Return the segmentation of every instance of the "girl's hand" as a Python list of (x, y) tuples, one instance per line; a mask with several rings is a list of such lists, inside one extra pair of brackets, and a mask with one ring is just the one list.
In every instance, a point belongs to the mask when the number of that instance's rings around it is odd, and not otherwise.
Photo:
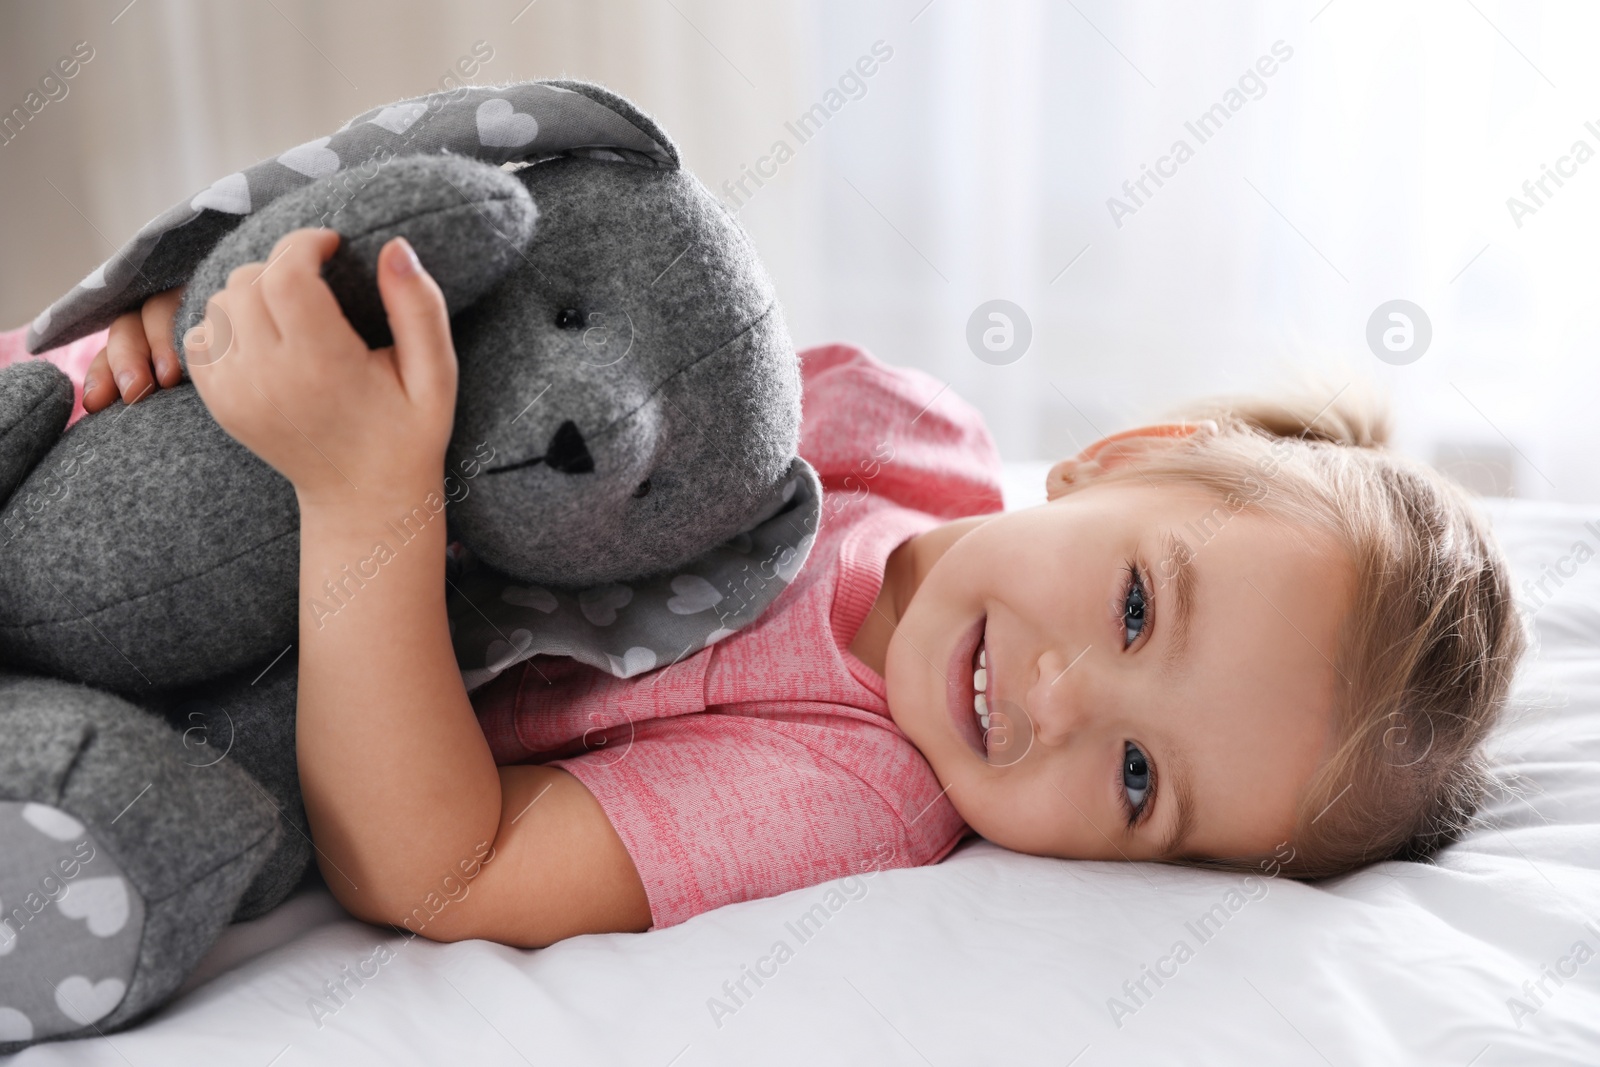
[(97, 354), (85, 376), (83, 402), (86, 412), (95, 412), (110, 406), (120, 396), (124, 403), (131, 404), (152, 392), (158, 385), (169, 389), (181, 381), (182, 369), (172, 343), (172, 324), (184, 288), (179, 286), (149, 297), (140, 309), (120, 315), (111, 325), (106, 347)]
[(444, 455), (453, 420), (458, 369), (443, 295), (402, 237), (389, 241), (380, 254), (377, 280), (396, 345), (370, 351), (347, 321), (319, 269), (338, 247), (340, 234), (328, 229), (301, 229), (280, 239), (267, 263), (251, 263), (233, 270), (225, 290), (210, 298), (205, 319), (184, 338), (190, 375), (214, 417), (231, 435), (292, 481), (303, 509), (309, 506), (411, 507), (442, 484)]

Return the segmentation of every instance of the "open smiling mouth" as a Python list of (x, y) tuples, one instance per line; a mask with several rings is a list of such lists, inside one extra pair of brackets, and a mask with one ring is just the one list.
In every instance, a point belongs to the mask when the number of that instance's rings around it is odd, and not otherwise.
[(972, 662), (973, 709), (983, 729), (988, 732), (990, 726), (990, 714), (988, 703), (990, 697), (987, 666), (985, 639), (981, 636)]
[(998, 675), (988, 657), (987, 642), (988, 619), (984, 616), (969, 631), (961, 647), (971, 647), (970, 655), (962, 660), (957, 650), (950, 668), (950, 713), (956, 717), (956, 729), (972, 749), (991, 766), (1003, 767), (1015, 764), (1028, 754), (1034, 741), (1033, 723), (1026, 708), (999, 693)]
[(991, 679), (986, 648), (987, 616), (974, 620), (965, 630), (950, 653), (945, 681), (947, 712), (951, 717), (951, 724), (964, 743), (979, 757), (987, 760), (990, 740), (991, 706), (994, 700), (994, 683)]

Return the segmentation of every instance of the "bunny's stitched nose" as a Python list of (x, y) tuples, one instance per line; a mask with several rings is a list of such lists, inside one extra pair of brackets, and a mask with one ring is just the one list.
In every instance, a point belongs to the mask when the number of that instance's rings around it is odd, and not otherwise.
[(594, 469), (594, 463), (581, 433), (573, 420), (563, 421), (553, 435), (544, 454), (485, 471), (486, 475), (504, 473), (544, 463), (554, 470), (568, 474), (591, 473)]

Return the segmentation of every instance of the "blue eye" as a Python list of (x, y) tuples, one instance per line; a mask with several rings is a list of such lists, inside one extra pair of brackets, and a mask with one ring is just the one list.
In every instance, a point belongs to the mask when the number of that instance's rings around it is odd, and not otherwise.
[(1142, 576), (1134, 566), (1129, 565), (1127, 569), (1128, 579), (1124, 595), (1122, 621), (1125, 633), (1125, 648), (1130, 647), (1143, 633), (1146, 626), (1148, 606), (1147, 594)]
[(1151, 786), (1151, 770), (1145, 754), (1132, 742), (1126, 742), (1121, 771), (1121, 777), (1124, 793), (1124, 805), (1130, 827), (1137, 822), (1143, 813)]

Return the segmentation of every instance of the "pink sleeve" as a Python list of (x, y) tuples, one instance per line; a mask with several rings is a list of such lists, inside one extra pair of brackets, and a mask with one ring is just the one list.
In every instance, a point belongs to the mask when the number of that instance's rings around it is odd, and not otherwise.
[(826, 490), (853, 495), (868, 492), (888, 497), (900, 505), (947, 519), (1002, 510), (1000, 455), (980, 413), (946, 384), (919, 370), (885, 364), (863, 350), (849, 345), (828, 345), (800, 352), (803, 387), (802, 455), (816, 468)]
[(88, 367), (100, 350), (105, 347), (109, 330), (100, 331), (63, 346), (46, 351), (36, 356), (29, 354), (25, 349), (27, 326), (0, 333), (0, 368), (14, 363), (38, 359), (46, 360), (56, 365), (71, 378), (74, 384), (75, 401), (69, 424), (76, 421), (85, 414), (82, 403), (83, 383)]
[(668, 927), (721, 905), (775, 895), (852, 874), (934, 862), (955, 842), (942, 842), (937, 855), (919, 855), (927, 846), (913, 840), (895, 811), (871, 785), (775, 726), (757, 718), (708, 712), (636, 724), (632, 738), (573, 758), (550, 761), (575, 775), (595, 796), (624, 843), (644, 882), (655, 928)]

